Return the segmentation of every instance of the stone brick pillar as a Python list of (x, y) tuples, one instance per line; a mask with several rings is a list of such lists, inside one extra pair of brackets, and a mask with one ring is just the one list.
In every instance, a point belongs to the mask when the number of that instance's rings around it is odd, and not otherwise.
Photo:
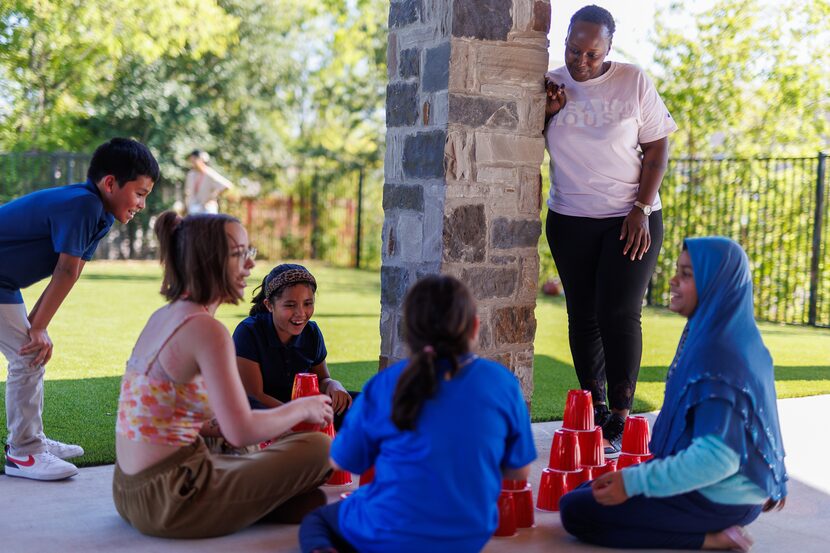
[(534, 312), (539, 268), (537, 244), (540, 233), (541, 184), (540, 169), (544, 152), (544, 101), (543, 76), (548, 64), (547, 39), (551, 9), (549, 0), (391, 0), (389, 16), (387, 115), (381, 291), (381, 368), (408, 355), (400, 334), (402, 301), (407, 288), (421, 276), (432, 273), (452, 274), (468, 284), (477, 300), (482, 324), (479, 353), (507, 365), (520, 379), (527, 401), (532, 395), (533, 345), (536, 323)]

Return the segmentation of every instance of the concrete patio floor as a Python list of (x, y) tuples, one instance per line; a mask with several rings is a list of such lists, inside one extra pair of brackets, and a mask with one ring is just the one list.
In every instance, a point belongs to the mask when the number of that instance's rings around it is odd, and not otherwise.
[[(67, 481), (47, 483), (0, 476), (0, 551), (7, 553), (28, 553), (58, 551), (109, 552), (224, 552), (228, 551), (265, 552), (297, 552), (297, 525), (259, 524), (231, 536), (206, 540), (165, 540), (143, 536), (126, 524), (115, 511), (111, 497), (112, 465), (82, 469), (79, 475)], [(830, 409), (830, 395), (778, 401), (790, 481), (788, 502), (784, 511), (762, 515), (749, 529), (757, 541), (752, 551), (761, 552), (791, 551), (801, 553), (824, 552), (830, 550), (825, 532), (830, 523), (830, 471), (827, 467), (830, 447), (821, 429)], [(558, 513), (544, 513), (536, 511), (536, 528), (520, 530), (514, 538), (493, 538), (483, 550), (488, 553), (519, 551), (528, 553), (556, 551), (594, 552), (607, 550), (578, 543), (566, 534), (560, 524)], [(547, 461), (552, 434), (561, 422), (533, 424), (539, 456), (531, 475), (535, 495), (540, 472)], [(334, 501), (346, 488), (326, 488), (330, 501)]]

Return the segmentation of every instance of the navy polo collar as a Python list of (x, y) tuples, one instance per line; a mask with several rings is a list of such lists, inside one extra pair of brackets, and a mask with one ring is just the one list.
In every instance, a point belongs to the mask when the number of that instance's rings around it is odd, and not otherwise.
[(265, 313), (261, 313), (257, 315), (258, 324), (264, 325), (265, 332), (267, 339), (269, 348), (286, 348), (294, 346), (298, 337), (292, 337), (287, 344), (282, 343), (278, 336), (276, 329), (273, 322), (272, 313), (266, 311)]

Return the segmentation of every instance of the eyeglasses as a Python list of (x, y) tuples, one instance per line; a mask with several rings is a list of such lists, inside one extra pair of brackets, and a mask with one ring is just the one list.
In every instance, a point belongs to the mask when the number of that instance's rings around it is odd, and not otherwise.
[(233, 257), (238, 258), (240, 264), (243, 264), (250, 260), (255, 260), (258, 250), (252, 247), (245, 249), (238, 249), (231, 252), (230, 256)]

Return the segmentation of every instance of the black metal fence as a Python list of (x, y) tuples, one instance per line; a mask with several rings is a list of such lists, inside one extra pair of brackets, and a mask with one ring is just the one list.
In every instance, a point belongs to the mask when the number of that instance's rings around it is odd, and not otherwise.
[(749, 257), (753, 271), (756, 317), (762, 320), (785, 323), (830, 326), (830, 221), (827, 216), (827, 188), (826, 154), (808, 158), (724, 159), (683, 159), (671, 160), (660, 191), (664, 212), (665, 235), (663, 249), (647, 297), (648, 304), (667, 305), (669, 297), (669, 280), (674, 272), (674, 264), (684, 238), (693, 236), (722, 235), (733, 238), (743, 246)]
[[(669, 281), (684, 237), (721, 234), (736, 239), (746, 250), (751, 261), (755, 287), (756, 317), (762, 320), (830, 327), (830, 218), (828, 214), (826, 154), (803, 158), (734, 159), (671, 159), (660, 193), (664, 208), (664, 246), (646, 298), (650, 305), (668, 305)], [(304, 171), (295, 169), (283, 179), (291, 182), (289, 195), (228, 202), (222, 208), (247, 224), (253, 241), (269, 260), (292, 258), (316, 258), (348, 266), (377, 267), (380, 262), (382, 211), (382, 170)], [(38, 189), (83, 181), (90, 156), (64, 153), (0, 153), (0, 203)], [(180, 193), (172, 183), (162, 181), (149, 197), (147, 209), (129, 226), (116, 225), (98, 250), (97, 257), (111, 259), (142, 259), (156, 255), (151, 226), (154, 215), (171, 206)]]

